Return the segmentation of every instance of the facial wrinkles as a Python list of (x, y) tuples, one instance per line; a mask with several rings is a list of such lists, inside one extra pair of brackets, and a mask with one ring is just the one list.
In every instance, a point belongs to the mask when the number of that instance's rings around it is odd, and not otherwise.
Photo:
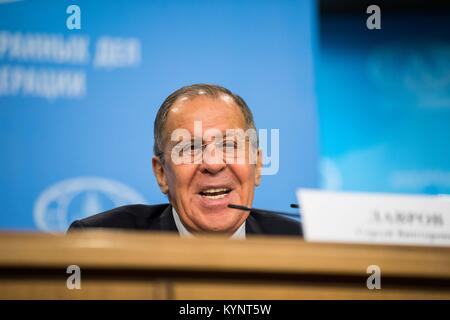
[[(240, 165), (234, 165), (226, 164), (220, 171), (211, 173), (207, 167), (200, 170), (201, 164), (182, 164), (176, 165), (169, 160), (167, 163), (167, 177), (171, 182), (170, 195), (171, 201), (183, 208), (176, 208), (179, 214), (181, 209), (185, 219), (191, 224), (190, 227), (200, 229), (209, 227), (207, 225), (197, 224), (201, 220), (206, 221), (211, 218), (204, 215), (200, 207), (192, 207), (190, 202), (197, 196), (198, 188), (206, 185), (210, 183), (218, 185), (222, 182), (226, 182), (232, 185), (242, 203), (248, 205), (252, 198), (253, 194), (252, 181), (254, 173), (254, 168), (239, 167)], [(227, 104), (219, 104), (213, 101), (211, 107), (207, 107), (210, 101), (199, 101), (198, 108), (195, 102), (188, 107), (178, 102), (172, 108), (169, 112), (168, 118), (171, 126), (167, 126), (169, 138), (171, 132), (178, 128), (184, 128), (188, 130), (193, 137), (194, 131), (194, 120), (202, 120), (202, 134), (209, 129), (218, 129), (225, 135), (227, 129), (241, 129), (245, 127), (245, 121), (243, 116), (238, 107), (233, 102), (225, 96), (221, 101)], [(231, 221), (236, 227), (237, 220)], [(211, 99), (206, 97), (200, 97), (203, 99)], [(240, 112), (238, 117), (236, 112)], [(233, 227), (232, 224), (227, 227)]]

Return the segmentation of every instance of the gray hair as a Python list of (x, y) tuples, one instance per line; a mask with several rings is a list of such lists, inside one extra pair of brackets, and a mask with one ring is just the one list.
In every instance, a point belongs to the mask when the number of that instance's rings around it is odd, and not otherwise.
[(217, 98), (223, 95), (231, 97), (240, 109), (244, 117), (245, 121), (246, 129), (252, 129), (256, 130), (252, 112), (251, 111), (244, 100), (240, 96), (221, 86), (210, 84), (195, 84), (191, 85), (185, 86), (177, 90), (168, 96), (162, 104), (159, 109), (154, 122), (154, 154), (157, 156), (162, 156), (164, 147), (164, 131), (170, 109), (179, 98), (188, 98), (190, 99), (199, 96), (207, 96)]

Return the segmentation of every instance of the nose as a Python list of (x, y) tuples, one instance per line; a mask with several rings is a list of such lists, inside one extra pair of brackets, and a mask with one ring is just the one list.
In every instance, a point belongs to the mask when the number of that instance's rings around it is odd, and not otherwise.
[(220, 172), (225, 169), (226, 165), (224, 158), (223, 152), (222, 152), (216, 148), (215, 144), (209, 144), (205, 149), (203, 153), (203, 160), (199, 168), (202, 173), (216, 174)]

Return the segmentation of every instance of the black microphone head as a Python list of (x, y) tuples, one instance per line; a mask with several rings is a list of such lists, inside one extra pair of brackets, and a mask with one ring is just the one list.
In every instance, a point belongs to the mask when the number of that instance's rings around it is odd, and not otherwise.
[(245, 206), (233, 204), (228, 204), (228, 208), (236, 209), (240, 210), (251, 211), (252, 209)]

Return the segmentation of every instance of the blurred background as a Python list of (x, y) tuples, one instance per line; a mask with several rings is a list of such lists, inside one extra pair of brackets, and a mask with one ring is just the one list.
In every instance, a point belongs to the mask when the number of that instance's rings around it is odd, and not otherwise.
[[(340, 190), (433, 194), (450, 193), (450, 5), (442, 1), (394, 1), (270, 0), (58, 1), (0, 1), (0, 202), (0, 230), (65, 231), (71, 221), (124, 204), (166, 202), (152, 175), (153, 120), (160, 105), (167, 95), (182, 86), (194, 83), (214, 83), (222, 85), (243, 97), (253, 111), (258, 129), (267, 129), (266, 162), (267, 173), (256, 192), (254, 207), (287, 211), (290, 203), (296, 202), (295, 191), (300, 187)], [(368, 30), (366, 9), (371, 3), (381, 7), (381, 29)]]

